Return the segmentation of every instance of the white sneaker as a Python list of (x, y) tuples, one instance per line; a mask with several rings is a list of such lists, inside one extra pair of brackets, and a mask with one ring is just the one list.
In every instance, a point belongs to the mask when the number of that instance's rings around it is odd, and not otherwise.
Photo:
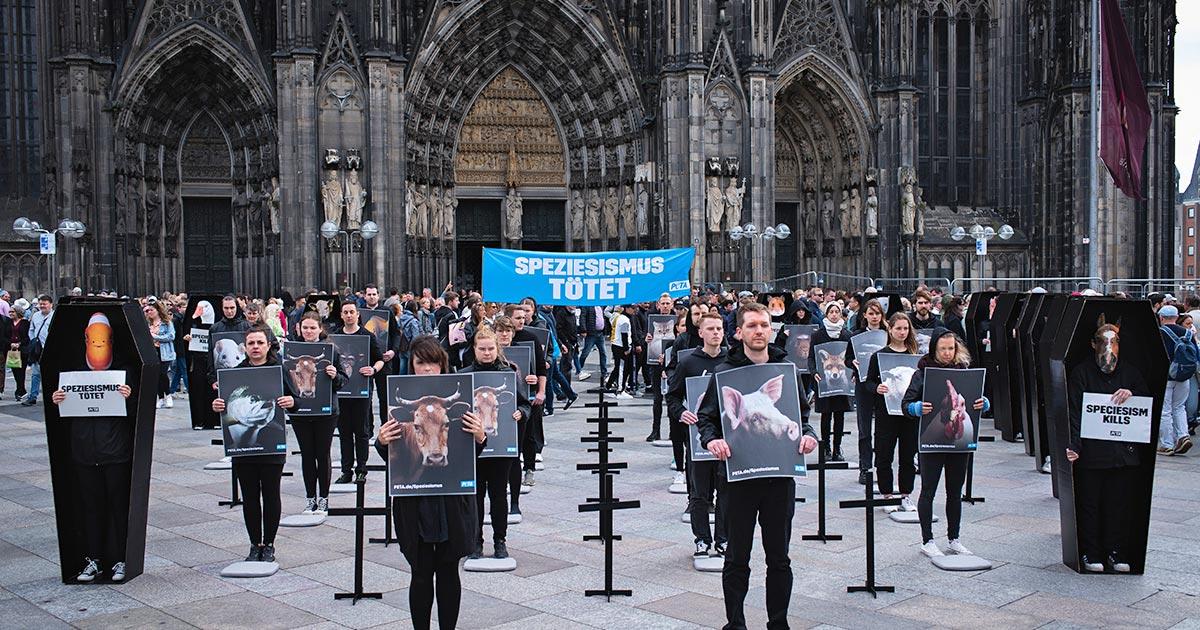
[(676, 472), (673, 478), (672, 485), (679, 485), (686, 484), (686, 478), (683, 472)]
[(327, 516), (329, 508), (327, 497), (318, 497), (316, 500), (316, 505), (312, 514), (316, 515)]
[(111, 578), (113, 582), (123, 582), (126, 576), (126, 567), (124, 562), (118, 562), (113, 566)]
[[(879, 507), (881, 511), (888, 514), (898, 511), (901, 507), (894, 505), (887, 505)], [(883, 500), (887, 500), (894, 499), (894, 495), (882, 495), (881, 497)]]
[(174, 407), (174, 401), (172, 395), (168, 394), (165, 398), (165, 402), (164, 407), (170, 409)]
[(160, 398), (158, 398), (156, 404), (156, 409), (162, 409), (164, 406), (164, 399)]
[(314, 497), (308, 497), (306, 507), (301, 514), (312, 515), (316, 509), (317, 505), (317, 499)]
[(631, 394), (625, 391), (622, 391), (614, 396), (614, 398), (625, 400), (632, 399), (633, 397)]
[(535, 456), (535, 462), (541, 463), (543, 462), (543, 458), (541, 453), (536, 453)]
[(938, 547), (934, 541), (930, 541), (923, 544), (920, 549), (921, 553), (930, 558), (945, 556), (944, 554)]
[(917, 512), (917, 507), (911, 500), (909, 496), (903, 496), (901, 502), (900, 509), (906, 512)]
[(587, 371), (580, 371), (577, 376), (577, 380), (586, 380), (591, 377), (591, 373)]
[(95, 560), (88, 558), (84, 569), (77, 575), (76, 579), (78, 582), (89, 583), (93, 581), (99, 573), (99, 567)]
[(959, 555), (975, 555), (961, 543), (959, 539), (954, 539), (949, 542), (948, 548), (951, 553)]

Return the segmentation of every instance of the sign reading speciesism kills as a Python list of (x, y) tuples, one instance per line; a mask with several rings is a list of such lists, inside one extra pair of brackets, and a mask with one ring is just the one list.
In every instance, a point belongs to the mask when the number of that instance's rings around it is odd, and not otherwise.
[(1086, 439), (1139, 443), (1149, 443), (1151, 439), (1151, 420), (1153, 413), (1153, 399), (1149, 397), (1133, 396), (1120, 405), (1113, 402), (1111, 394), (1091, 393), (1084, 393), (1080, 418), (1080, 437)]

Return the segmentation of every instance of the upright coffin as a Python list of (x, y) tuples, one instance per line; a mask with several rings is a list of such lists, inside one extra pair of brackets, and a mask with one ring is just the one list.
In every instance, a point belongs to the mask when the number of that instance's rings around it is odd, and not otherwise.
[(159, 359), (139, 304), (115, 300), (79, 299), (58, 305), (49, 331), (41, 366), (45, 399), (44, 408), (56, 517), (61, 575), (64, 583), (73, 583), (75, 576), (84, 565), (83, 532), (79, 525), (91, 515), (81, 514), (78, 484), (71, 452), (71, 427), (73, 422), (88, 422), (89, 418), (60, 418), (58, 406), (51, 402), (49, 393), (58, 390), (61, 372), (86, 370), (84, 332), (93, 313), (104, 313), (112, 327), (113, 369), (126, 369), (133, 392), (126, 405), (127, 418), (134, 434), (126, 554), (126, 577), (131, 579), (143, 573), (149, 488), (154, 429)]
[(1042, 293), (1030, 293), (1025, 296), (1014, 329), (1013, 347), (1010, 348), (1010, 356), (1015, 354), (1018, 360), (1010, 362), (1010, 367), (1014, 368), (1010, 378), (1021, 378), (1021, 398), (1014, 412), (1017, 423), (1025, 437), (1024, 446), (1027, 455), (1033, 455), (1036, 438), (1033, 434), (1036, 429), (1034, 406), (1036, 406), (1036, 389), (1033, 382), (1036, 378), (1034, 345), (1030, 334), (1046, 294)]
[[(1129, 519), (1130, 535), (1129, 544), (1121, 550), (1135, 575), (1144, 573), (1159, 420), (1167, 378), (1167, 356), (1154, 312), (1147, 300), (1128, 300), (1099, 298), (1073, 298), (1068, 302), (1059, 325), (1050, 362), (1050, 385), (1065, 393), (1068, 374), (1081, 362), (1095, 360), (1090, 344), (1098, 318), (1102, 313), (1108, 323), (1119, 323), (1121, 342), (1120, 363), (1141, 373), (1153, 397), (1154, 407), (1151, 422), (1151, 443), (1139, 446), (1141, 465), (1133, 469), (1138, 478), (1134, 482)], [(1061, 399), (1056, 397), (1050, 414), (1053, 419), (1053, 470), (1058, 482), (1063, 563), (1080, 572), (1074, 467), (1066, 460), (1065, 447), (1069, 440), (1069, 426), (1066, 393)]]
[[(1045, 430), (1047, 454), (1052, 454), (1058, 450), (1056, 435), (1054, 427), (1058, 417), (1054, 415), (1056, 409), (1066, 410), (1065, 387), (1055, 386), (1051, 359), (1058, 336), (1058, 331), (1068, 306), (1071, 301), (1084, 299), (1057, 294), (1050, 297), (1045, 321), (1042, 325), (1038, 343), (1039, 349), (1038, 353), (1040, 388), (1042, 399), (1039, 422)], [(1055, 498), (1059, 498), (1059, 475), (1051, 474), (1052, 493)], [(1061, 377), (1056, 383), (1066, 382)], [(1052, 456), (1052, 463), (1056, 461)]]
[(1048, 356), (1052, 348), (1043, 346), (1042, 340), (1047, 321), (1053, 318), (1055, 326), (1061, 321), (1061, 314), (1066, 302), (1066, 296), (1055, 294), (1043, 294), (1037, 301), (1037, 308), (1021, 330), (1022, 347), (1026, 360), (1026, 402), (1029, 426), (1026, 431), (1027, 452), (1035, 458), (1035, 470), (1041, 471), (1045, 458), (1050, 455), (1049, 440), (1049, 425), (1046, 421), (1046, 390), (1044, 386), (1044, 374), (1048, 367)]
[[(990, 304), (992, 299), (1001, 294), (995, 291), (982, 291), (971, 294), (964, 322), (964, 328), (967, 335), (966, 343), (972, 357), (972, 367), (986, 367), (984, 360), (986, 356), (982, 341), (989, 332), (991, 315)], [(990, 389), (991, 374), (987, 380)]]
[[(220, 424), (219, 415), (210, 408), (215, 395), (207, 380), (207, 376), (211, 362), (211, 351), (199, 352), (189, 350), (186, 354), (186, 361), (188, 372), (188, 401), (191, 424), (193, 429), (207, 428), (219, 428)], [(223, 294), (190, 294), (180, 329), (175, 334), (180, 337), (189, 334), (193, 328), (208, 330), (213, 324), (203, 322), (200, 317), (194, 317), (201, 302), (206, 302), (213, 308), (213, 321), (220, 321), (222, 317)]]
[(1017, 414), (1021, 404), (1022, 386), (1019, 367), (1020, 363), (1019, 348), (1016, 342), (1015, 327), (1026, 294), (1005, 293), (997, 296), (996, 307), (990, 322), (992, 351), (986, 354), (985, 364), (989, 371), (988, 376), (993, 382), (993, 415), (995, 426), (1005, 441), (1015, 442), (1022, 431)]

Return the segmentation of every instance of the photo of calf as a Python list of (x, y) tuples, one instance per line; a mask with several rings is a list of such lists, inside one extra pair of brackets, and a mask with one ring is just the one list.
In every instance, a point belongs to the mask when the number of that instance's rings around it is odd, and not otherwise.
[[(685, 381), (685, 408), (695, 414), (702, 401), (703, 396), (712, 376), (707, 374), (700, 376), (688, 377)], [(692, 461), (712, 461), (717, 459), (700, 444), (698, 428), (694, 424), (689, 426), (690, 453)]]
[(269, 366), (224, 369), (218, 372), (218, 397), (225, 400), (226, 410), (222, 414), (223, 444), (226, 456), (272, 455), (286, 453), (287, 448), (284, 410), (275, 403), (283, 394), (282, 366)]
[(727, 481), (733, 482), (756, 478), (804, 476), (805, 472), (804, 457), (798, 452), (802, 434), (798, 384), (794, 367), (789, 363), (746, 366), (716, 373), (714, 377), (720, 410), (723, 435), (730, 448), (731, 455), (726, 461)]
[(343, 387), (336, 392), (337, 396), (345, 398), (368, 398), (370, 394), (370, 378), (360, 373), (361, 368), (368, 365), (371, 339), (365, 335), (351, 335), (335, 334), (328, 337), (331, 342), (337, 347), (341, 364), (338, 369), (349, 378), (344, 379)]
[(930, 403), (934, 409), (921, 417), (919, 452), (974, 452), (977, 446), (979, 422), (981, 411), (973, 408), (973, 402), (983, 396), (986, 369), (956, 369), (926, 368), (922, 401)]
[(783, 331), (786, 337), (785, 351), (787, 352), (787, 359), (795, 365), (800, 374), (810, 374), (810, 358), (812, 350), (812, 337), (817, 329), (817, 325), (785, 325)]
[(902, 403), (903, 397), (909, 386), (913, 375), (916, 371), (921, 355), (892, 353), (876, 354), (881, 384), (886, 385), (889, 390), (883, 397), (888, 415), (897, 416), (902, 415)]
[(446, 375), (423, 375), (389, 376), (387, 386), (389, 418), (400, 422), (402, 429), (401, 437), (388, 445), (388, 479), (390, 496), (475, 495), (475, 445), (473, 437), (462, 430), (462, 415), (473, 410), (473, 378), (471, 374), (450, 374)]
[(213, 369), (218, 370), (236, 367), (244, 361), (246, 357), (244, 346), (245, 336), (244, 331), (218, 333), (210, 335), (209, 344)]
[(332, 413), (333, 381), (325, 372), (327, 366), (332, 364), (334, 352), (332, 343), (312, 343), (288, 341), (283, 344), (281, 360), (284, 370), (284, 376), (294, 392), (295, 405), (288, 413), (293, 416), (327, 415)]
[(472, 374), (474, 380), (473, 393), (473, 402), (475, 413), (481, 418), (487, 441), (479, 457), (518, 457), (518, 424), (512, 417), (517, 408), (517, 373), (510, 371), (503, 372), (476, 372)]
[(815, 371), (820, 377), (818, 384), (818, 397), (822, 398), (836, 396), (843, 396), (850, 395), (852, 391), (850, 374), (845, 363), (845, 358), (847, 342), (841, 341), (832, 341), (818, 345), (814, 348), (815, 354)]

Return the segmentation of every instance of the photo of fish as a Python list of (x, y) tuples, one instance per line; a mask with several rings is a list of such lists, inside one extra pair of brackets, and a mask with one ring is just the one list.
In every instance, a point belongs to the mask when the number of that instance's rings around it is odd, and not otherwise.
[(225, 401), (225, 411), (220, 415), (224, 437), (223, 442), (225, 454), (232, 457), (286, 453), (287, 448), (284, 410), (275, 403), (284, 394), (282, 366), (268, 366), (223, 369), (218, 373), (218, 396)]

